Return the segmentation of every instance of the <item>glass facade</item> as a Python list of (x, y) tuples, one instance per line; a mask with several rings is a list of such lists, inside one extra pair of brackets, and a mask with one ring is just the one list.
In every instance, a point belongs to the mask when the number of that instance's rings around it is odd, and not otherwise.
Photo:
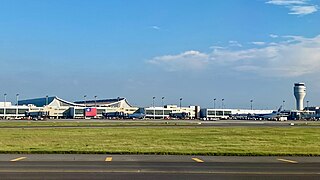
[(84, 114), (84, 110), (82, 109), (75, 109), (75, 114), (80, 115), (78, 114), (83, 115)]
[(19, 109), (18, 112), (18, 114), (24, 114), (29, 110), (25, 109)]
[[(8, 115), (12, 115), (10, 116), (15, 115), (17, 114), (17, 109), (15, 108), (5, 108), (5, 114)], [(27, 109), (18, 109), (18, 113), (19, 115), (23, 115), (29, 110)], [(4, 115), (4, 108), (0, 108), (0, 114), (3, 115)]]
[(97, 114), (101, 114), (105, 112), (105, 110), (103, 109), (97, 109)]
[(223, 115), (223, 111), (216, 111), (216, 115), (218, 116), (222, 116)]
[(6, 109), (6, 114), (10, 115), (11, 114), (16, 114), (16, 109)]
[(168, 115), (173, 111), (169, 110), (163, 110), (165, 111), (161, 110), (146, 110), (146, 115), (155, 115), (153, 114), (158, 115), (164, 115), (162, 114), (167, 115)]
[(213, 116), (217, 114), (214, 113), (217, 113), (213, 110), (208, 110), (207, 114), (212, 116), (213, 114)]
[(207, 115), (212, 116), (216, 115), (217, 116), (224, 116), (222, 115), (226, 116), (230, 116), (232, 114), (231, 111), (220, 111), (222, 110), (218, 111), (212, 110), (208, 110)]
[(231, 111), (224, 111), (224, 115), (226, 116), (230, 116), (231, 115)]

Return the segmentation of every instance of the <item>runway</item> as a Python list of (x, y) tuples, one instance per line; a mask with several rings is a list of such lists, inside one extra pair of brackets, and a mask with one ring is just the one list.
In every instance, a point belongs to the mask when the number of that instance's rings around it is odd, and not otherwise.
[(247, 157), (201, 156), (170, 156), (142, 155), (61, 155), (51, 155), (45, 154), (41, 155), (23, 154), (0, 154), (0, 171), (1, 179), (144, 179), (194, 179), (198, 180), (205, 179), (303, 179), (320, 179), (320, 157)]

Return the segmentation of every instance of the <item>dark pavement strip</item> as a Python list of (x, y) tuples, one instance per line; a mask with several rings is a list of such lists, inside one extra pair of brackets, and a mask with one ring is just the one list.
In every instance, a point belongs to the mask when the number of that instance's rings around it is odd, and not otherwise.
[(0, 161), (8, 161), (22, 157), (26, 157), (19, 161), (105, 161), (106, 157), (111, 157), (113, 162), (115, 161), (118, 162), (194, 162), (193, 158), (198, 158), (205, 162), (228, 163), (285, 163), (279, 160), (280, 159), (291, 161), (295, 161), (299, 163), (320, 163), (320, 157), (310, 157), (288, 156), (203, 156), (181, 155), (123, 155), (101, 154), (0, 154)]
[[(109, 179), (191, 179), (210, 179), (214, 178), (225, 179), (245, 179), (250, 178), (257, 179), (318, 179), (320, 176), (320, 157), (242, 157), (220, 156), (181, 156), (133, 155), (78, 155), (70, 154), (66, 155), (56, 154), (0, 154), (0, 174), (2, 179), (76, 179)], [(294, 163), (279, 161), (279, 159), (298, 162)], [(196, 158), (204, 162), (202, 164), (191, 159)], [(9, 160), (21, 158), (13, 163)], [(106, 162), (108, 158), (112, 160)]]

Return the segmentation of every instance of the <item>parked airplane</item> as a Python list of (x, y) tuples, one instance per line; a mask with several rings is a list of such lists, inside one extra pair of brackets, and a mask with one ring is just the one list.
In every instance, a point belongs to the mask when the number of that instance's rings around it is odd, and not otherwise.
[(277, 111), (273, 111), (272, 113), (264, 114), (258, 114), (254, 116), (257, 118), (261, 118), (265, 119), (272, 120), (278, 119), (282, 117), (287, 117), (288, 115), (288, 114), (282, 111), (282, 107), (281, 105)]
[(129, 114), (128, 117), (130, 119), (144, 119), (146, 115), (147, 114), (143, 113), (137, 112), (138, 113)]

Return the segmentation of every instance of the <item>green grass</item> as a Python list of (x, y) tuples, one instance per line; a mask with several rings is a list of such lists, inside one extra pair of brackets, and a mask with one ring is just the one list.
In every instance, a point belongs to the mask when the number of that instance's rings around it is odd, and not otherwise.
[(320, 156), (320, 128), (284, 127), (279, 128), (263, 127), (209, 127), (203, 128), (199, 127), (187, 128), (180, 127), (172, 128), (159, 127), (155, 128), (145, 127), (110, 127), (108, 128), (60, 128), (38, 129), (17, 128), (13, 129), (6, 128), (0, 129), (0, 153), (101, 153), (124, 154), (181, 154), (204, 155), (251, 155), (255, 156), (262, 155), (287, 155), (316, 156)]
[(301, 123), (296, 124), (299, 126), (320, 126), (320, 122), (303, 122)]
[(70, 120), (70, 122), (62, 121), (64, 122), (54, 121), (31, 121), (27, 121), (4, 122), (0, 122), (0, 127), (21, 127), (25, 126), (44, 127), (49, 127), (70, 126), (82, 127), (99, 126), (104, 126), (108, 127), (113, 126), (161, 126), (173, 126), (177, 125), (182, 126), (193, 126), (197, 124), (198, 123), (192, 122), (172, 122), (168, 121), (156, 122), (147, 122), (149, 121), (144, 122), (140, 120), (135, 122), (136, 121), (110, 122), (106, 121), (98, 122), (90, 122), (90, 120), (86, 121), (82, 121)]

